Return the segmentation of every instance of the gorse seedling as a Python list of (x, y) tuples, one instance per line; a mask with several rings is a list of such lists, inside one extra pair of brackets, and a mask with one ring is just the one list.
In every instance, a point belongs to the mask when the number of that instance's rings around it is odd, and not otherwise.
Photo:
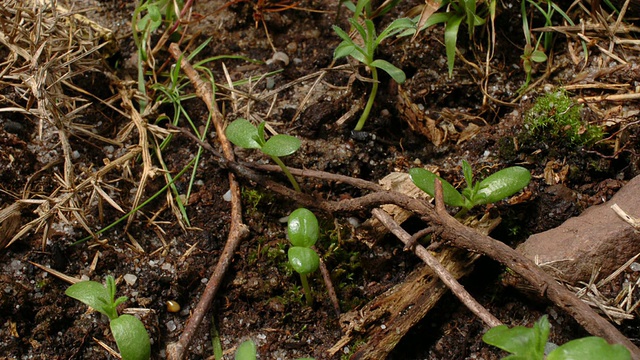
[(242, 118), (239, 118), (228, 125), (225, 131), (228, 140), (237, 146), (248, 149), (259, 149), (265, 154), (269, 155), (272, 159), (283, 171), (296, 191), (301, 192), (299, 185), (288, 169), (279, 157), (291, 155), (300, 148), (301, 144), (299, 139), (290, 135), (278, 134), (271, 137), (267, 140), (265, 136), (265, 122), (260, 123), (257, 127), (247, 120)]
[(313, 301), (310, 288), (307, 279), (307, 275), (314, 272), (318, 269), (320, 261), (318, 256), (314, 249), (310, 248), (317, 242), (319, 235), (319, 230), (318, 221), (314, 214), (309, 210), (305, 208), (300, 208), (295, 210), (289, 215), (288, 224), (288, 237), (293, 246), (289, 248), (288, 253), (289, 262), (294, 270), (299, 273), (308, 305), (311, 305)]
[[(483, 342), (497, 347), (512, 354), (503, 359), (516, 359), (539, 360), (545, 359), (545, 351), (550, 330), (550, 325), (546, 315), (538, 320), (531, 328), (517, 326), (510, 329), (505, 325), (500, 325), (489, 330), (483, 337)], [(603, 339), (599, 337), (587, 337), (571, 341), (550, 351), (546, 356), (546, 360), (567, 360), (571, 359), (592, 360), (626, 360), (631, 359), (629, 351), (621, 345), (610, 345)]]
[(80, 301), (108, 317), (110, 324), (110, 328), (122, 357), (125, 360), (141, 360), (150, 358), (150, 342), (148, 334), (142, 322), (134, 316), (126, 314), (118, 315), (116, 307), (127, 300), (127, 297), (120, 297), (115, 299), (116, 290), (115, 281), (112, 276), (106, 276), (106, 286), (94, 281), (87, 281), (79, 282), (69, 287), (65, 292), (66, 295)]
[(462, 165), (466, 186), (461, 193), (456, 190), (455, 187), (445, 180), (431, 172), (421, 168), (414, 168), (409, 171), (412, 180), (416, 186), (433, 197), (435, 193), (434, 182), (436, 178), (441, 180), (443, 192), (443, 201), (450, 206), (461, 207), (462, 209), (458, 216), (462, 215), (475, 206), (496, 202), (514, 194), (521, 190), (529, 184), (531, 176), (529, 170), (518, 166), (506, 168), (493, 174), (479, 182), (473, 182), (473, 172), (468, 162), (463, 160)]
[[(334, 58), (338, 59), (343, 57), (350, 56), (367, 66), (370, 70), (372, 75), (372, 88), (364, 110), (355, 128), (356, 131), (361, 131), (368, 118), (378, 89), (378, 75), (377, 68), (387, 72), (397, 83), (402, 83), (406, 80), (406, 76), (402, 70), (387, 61), (380, 59), (374, 59), (375, 52), (377, 48), (384, 39), (395, 35), (409, 28), (413, 28), (414, 24), (410, 19), (406, 18), (397, 19), (394, 21), (378, 35), (373, 22), (369, 19), (363, 19), (364, 27), (357, 18), (351, 18), (349, 21), (351, 25), (357, 32), (363, 41), (363, 45), (358, 45), (344, 30), (337, 26), (331, 26), (339, 37), (343, 40), (334, 51)], [(369, 0), (358, 2), (358, 8), (362, 9), (363, 4), (369, 3)]]

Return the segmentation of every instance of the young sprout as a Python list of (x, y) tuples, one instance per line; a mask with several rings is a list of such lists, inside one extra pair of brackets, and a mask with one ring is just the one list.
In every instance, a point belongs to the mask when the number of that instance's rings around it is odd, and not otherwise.
[(405, 82), (406, 76), (402, 70), (387, 61), (380, 59), (374, 59), (374, 54), (377, 48), (384, 39), (395, 35), (409, 28), (414, 28), (414, 22), (407, 18), (396, 19), (377, 36), (373, 22), (369, 19), (364, 19), (364, 27), (357, 19), (351, 18), (349, 21), (352, 27), (355, 28), (363, 41), (363, 45), (358, 45), (344, 30), (337, 26), (331, 26), (339, 37), (343, 40), (334, 51), (334, 58), (338, 59), (343, 57), (350, 56), (367, 66), (370, 70), (372, 75), (372, 88), (365, 108), (355, 128), (356, 132), (362, 130), (372, 108), (379, 84), (377, 69), (380, 69), (388, 73), (396, 82), (401, 83)]
[[(255, 343), (251, 340), (246, 340), (237, 347), (234, 360), (257, 360), (257, 351)], [(315, 360), (312, 358), (309, 357), (305, 358), (300, 358), (296, 360)]]
[(125, 360), (145, 360), (150, 358), (150, 342), (148, 334), (142, 322), (134, 316), (126, 314), (118, 315), (116, 307), (127, 300), (127, 297), (120, 297), (115, 299), (116, 290), (115, 281), (112, 276), (106, 276), (106, 286), (94, 281), (85, 281), (79, 282), (69, 287), (65, 292), (66, 295), (80, 301), (99, 312), (105, 315), (109, 318), (110, 328), (122, 357)]
[(431, 172), (421, 168), (414, 168), (409, 171), (412, 180), (416, 186), (433, 197), (435, 193), (434, 186), (434, 182), (436, 178), (441, 180), (443, 192), (443, 199), (446, 204), (456, 207), (461, 207), (462, 209), (456, 216), (460, 217), (475, 206), (497, 202), (516, 193), (524, 188), (529, 184), (531, 176), (529, 171), (523, 167), (517, 166), (506, 168), (493, 174), (479, 182), (473, 182), (473, 172), (468, 162), (463, 160), (462, 165), (466, 186), (461, 193), (457, 191), (453, 185)]
[(288, 237), (293, 246), (289, 248), (288, 253), (289, 262), (295, 271), (299, 272), (307, 303), (310, 307), (313, 302), (309, 285), (307, 279), (307, 275), (314, 272), (318, 269), (320, 260), (315, 250), (311, 248), (316, 242), (319, 236), (319, 230), (318, 221), (314, 214), (309, 210), (305, 208), (300, 208), (295, 210), (289, 215), (288, 226)]
[(278, 134), (273, 136), (266, 140), (265, 133), (266, 122), (260, 123), (257, 128), (249, 121), (243, 118), (239, 118), (228, 125), (225, 131), (228, 140), (237, 146), (247, 149), (257, 149), (270, 156), (273, 161), (281, 168), (296, 191), (301, 192), (299, 185), (288, 169), (279, 157), (291, 155), (300, 148), (301, 144), (299, 139), (290, 135)]
[[(519, 326), (509, 328), (505, 325), (499, 325), (489, 330), (483, 337), (483, 342), (497, 347), (512, 354), (504, 359), (522, 359), (541, 360), (545, 359), (545, 351), (548, 345), (556, 346), (547, 342), (550, 330), (550, 324), (545, 314), (530, 328)], [(570, 359), (593, 360), (605, 359), (612, 360), (626, 360), (631, 359), (628, 349), (618, 344), (610, 345), (601, 337), (586, 337), (570, 341), (550, 351), (546, 356), (546, 360), (563, 360)]]

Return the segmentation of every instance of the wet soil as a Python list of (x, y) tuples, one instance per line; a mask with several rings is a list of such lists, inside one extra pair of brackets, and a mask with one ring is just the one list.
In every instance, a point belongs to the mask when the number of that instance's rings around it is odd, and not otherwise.
[[(521, 199), (476, 210), (502, 216), (502, 223), (491, 235), (514, 246), (531, 234), (552, 228), (590, 206), (610, 198), (625, 181), (639, 174), (637, 100), (620, 103), (595, 102), (586, 108), (594, 122), (604, 126), (611, 139), (586, 147), (568, 145), (561, 141), (529, 136), (523, 117), (538, 95), (557, 86), (600, 83), (638, 86), (640, 79), (636, 48), (617, 48), (628, 63), (622, 67), (592, 45), (588, 65), (572, 63), (570, 54), (581, 46), (574, 38), (556, 34), (553, 65), (546, 72), (542, 63), (535, 66), (533, 80), (541, 79), (524, 97), (517, 94), (525, 79), (520, 58), (524, 40), (518, 2), (507, 1), (497, 17), (495, 50), (486, 87), (482, 66), (472, 66), (484, 60), (486, 35), (480, 33), (472, 44), (463, 28), (458, 47), (468, 62), (458, 59), (453, 76), (449, 79), (441, 26), (425, 30), (414, 42), (406, 37), (381, 46), (378, 55), (405, 70), (408, 79), (402, 86), (383, 76), (374, 108), (362, 134), (352, 133), (359, 111), (338, 125), (336, 121), (368, 97), (367, 72), (342, 60), (314, 87), (316, 76), (301, 78), (330, 68), (338, 41), (330, 25), (346, 26), (346, 9), (336, 18), (337, 1), (300, 1), (296, 10), (256, 12), (253, 1), (240, 1), (217, 13), (224, 1), (198, 1), (193, 12), (198, 19), (187, 32), (194, 45), (213, 39), (194, 60), (223, 55), (240, 55), (259, 63), (231, 58), (207, 64), (219, 85), (226, 85), (223, 62), (232, 81), (275, 74), (239, 87), (236, 101), (221, 86), (219, 97), (228, 121), (240, 117), (268, 121), (276, 131), (300, 137), (303, 147), (284, 161), (289, 165), (378, 181), (391, 172), (429, 165), (454, 184), (462, 184), (461, 161), (466, 158), (481, 177), (501, 168), (517, 164), (530, 169), (534, 177)], [(179, 337), (223, 250), (230, 227), (230, 204), (222, 199), (229, 188), (227, 172), (214, 155), (204, 152), (193, 176), (194, 186), (186, 208), (191, 227), (181, 228), (164, 192), (141, 209), (131, 223), (123, 222), (100, 234), (100, 241), (82, 241), (88, 234), (82, 225), (65, 217), (52, 217), (47, 226), (30, 231), (0, 252), (0, 357), (11, 359), (113, 359), (95, 340), (103, 341), (115, 348), (106, 320), (63, 293), (69, 284), (35, 266), (39, 264), (71, 276), (100, 281), (110, 274), (119, 279), (118, 294), (130, 298), (125, 307), (148, 309), (139, 314), (152, 339), (152, 358), (166, 358), (165, 346)], [(326, 352), (343, 335), (320, 274), (311, 277), (315, 303), (307, 307), (298, 277), (287, 264), (285, 227), (281, 220), (298, 205), (242, 178), (243, 220), (250, 227), (250, 236), (241, 244), (211, 308), (188, 352), (188, 359), (212, 358), (212, 328), (217, 329), (227, 359), (242, 339), (254, 339), (261, 359), (330, 358)], [(369, 209), (347, 214), (318, 214), (323, 232), (317, 247), (331, 273), (342, 312), (353, 311), (405, 278), (420, 262), (390, 235), (370, 247), (360, 241), (361, 224), (370, 217)], [(45, 199), (59, 189), (64, 160), (56, 138), (42, 139), (38, 133), (39, 119), (9, 111), (0, 117), (0, 202), (5, 208), (20, 198)], [(449, 294), (399, 343), (389, 359), (496, 359), (505, 355), (480, 340), (487, 328)], [(547, 313), (553, 326), (551, 341), (559, 343), (587, 335), (570, 317), (546, 303), (502, 285), (503, 268), (484, 258), (462, 283), (489, 310), (509, 325), (529, 325)], [(98, 68), (75, 79), (76, 85), (103, 100), (115, 94), (114, 78), (136, 79), (135, 49), (130, 30), (133, 1), (83, 1), (74, 5), (91, 19), (115, 31), (120, 51)], [(136, 136), (114, 146), (77, 133), (71, 139), (75, 172), (80, 178), (112, 161), (136, 144)], [(95, 101), (74, 120), (113, 140), (132, 122), (115, 109)], [(134, 160), (120, 175), (109, 174), (102, 180), (117, 203), (129, 212), (133, 204), (142, 164)], [(198, 146), (188, 137), (176, 134), (162, 155), (169, 172), (178, 173), (197, 154)], [(365, 191), (340, 184), (301, 179), (302, 189), (322, 199), (343, 199), (362, 195)], [(86, 195), (83, 211), (94, 232), (123, 216), (115, 208)], [(182, 103), (198, 128), (206, 123), (207, 109), (197, 98)], [(376, 23), (381, 28), (422, 2), (405, 0)], [(13, 221), (22, 225), (37, 219), (41, 208), (27, 204)], [(145, 201), (167, 184), (163, 175), (150, 179), (143, 193)], [(575, 99), (603, 94), (598, 86), (573, 87)], [(236, 150), (238, 158), (256, 163), (270, 162), (255, 151)], [(273, 55), (264, 26), (276, 49), (286, 53), (290, 62), (268, 61)], [(638, 320), (629, 320), (620, 327), (636, 342)], [(184, 195), (192, 175), (176, 180), (177, 191)], [(4, 87), (3, 95), (26, 107), (27, 102)], [(358, 342), (347, 345), (335, 358), (348, 358)], [(432, 118), (441, 137), (436, 141), (425, 123)], [(182, 310), (168, 312), (166, 301), (177, 301)], [(152, 115), (172, 114), (174, 109), (166, 104)], [(577, 11), (571, 15), (588, 20), (589, 12)], [(167, 52), (159, 53), (158, 62), (170, 61)], [(423, 112), (418, 118), (409, 114), (411, 106)], [(208, 133), (207, 140), (215, 145), (215, 132)], [(135, 275), (135, 281), (125, 282), (124, 275)], [(10, 225), (6, 219), (1, 228), (6, 232)], [(414, 220), (408, 228), (423, 226)]]

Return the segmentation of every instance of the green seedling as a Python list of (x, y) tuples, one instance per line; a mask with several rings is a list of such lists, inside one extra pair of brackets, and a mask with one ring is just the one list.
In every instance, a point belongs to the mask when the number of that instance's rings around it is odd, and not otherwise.
[(524, 188), (529, 184), (531, 177), (530, 172), (525, 168), (518, 166), (506, 168), (493, 174), (479, 182), (473, 182), (473, 172), (468, 162), (463, 160), (462, 165), (466, 186), (461, 193), (456, 190), (455, 187), (445, 180), (431, 172), (421, 168), (414, 168), (409, 171), (412, 180), (416, 186), (433, 197), (435, 193), (434, 182), (436, 178), (440, 179), (442, 185), (444, 202), (448, 205), (463, 208), (458, 214), (458, 217), (464, 215), (467, 211), (475, 206), (497, 202), (516, 193)]
[(299, 139), (290, 135), (278, 134), (271, 137), (267, 140), (265, 136), (265, 130), (266, 123), (262, 122), (256, 127), (249, 121), (243, 118), (239, 118), (228, 125), (225, 131), (228, 140), (237, 146), (247, 149), (258, 149), (270, 157), (283, 171), (297, 192), (302, 192), (297, 182), (279, 157), (291, 155), (300, 148), (301, 144)]
[(563, 345), (558, 347), (547, 342), (550, 330), (550, 325), (546, 315), (538, 320), (531, 328), (520, 326), (509, 328), (505, 325), (496, 326), (483, 335), (483, 342), (497, 347), (511, 354), (503, 359), (516, 359), (539, 360), (545, 359), (545, 349), (552, 349), (546, 356), (546, 360), (567, 360), (571, 359), (592, 360), (606, 359), (611, 360), (624, 360), (631, 359), (628, 349), (619, 344), (611, 345), (599, 337), (587, 337), (570, 341)]
[[(447, 12), (436, 12), (432, 14), (421, 24), (419, 29), (411, 29), (402, 33), (401, 36), (414, 35), (416, 31), (420, 31), (437, 24), (445, 24), (444, 40), (447, 59), (449, 78), (453, 75), (458, 35), (461, 24), (465, 23), (470, 41), (474, 38), (475, 27), (485, 25), (487, 18), (494, 19), (496, 10), (496, 0), (490, 0), (482, 2), (482, 6), (477, 5), (481, 3), (476, 0), (444, 0), (438, 4), (441, 9), (446, 8)], [(416, 23), (420, 21), (419, 17), (415, 19)]]
[[(255, 343), (251, 340), (246, 340), (237, 347), (234, 360), (257, 360), (257, 351)], [(307, 357), (305, 358), (300, 358), (295, 360), (314, 360), (313, 358)]]
[(122, 357), (125, 360), (141, 360), (150, 358), (150, 342), (148, 334), (142, 322), (134, 316), (126, 314), (118, 315), (117, 310), (117, 306), (127, 300), (127, 297), (120, 297), (115, 299), (116, 290), (115, 279), (111, 276), (106, 276), (106, 286), (94, 281), (85, 281), (79, 282), (69, 287), (65, 292), (66, 295), (82, 302), (97, 311), (108, 317), (111, 331), (115, 340)]
[(314, 214), (309, 210), (304, 208), (295, 209), (289, 216), (288, 223), (288, 237), (293, 246), (289, 248), (288, 253), (289, 262), (294, 270), (299, 273), (304, 291), (307, 303), (310, 307), (313, 301), (310, 288), (307, 279), (308, 274), (315, 272), (319, 266), (319, 257), (312, 247), (317, 241), (319, 236), (319, 230), (318, 221)]
[[(373, 22), (369, 19), (363, 19), (364, 27), (357, 18), (351, 18), (349, 21), (351, 25), (357, 32), (363, 41), (363, 45), (358, 45), (344, 30), (337, 26), (332, 26), (333, 29), (342, 40), (334, 52), (334, 59), (350, 56), (358, 61), (362, 63), (370, 69), (372, 77), (372, 88), (364, 110), (359, 120), (356, 125), (355, 130), (360, 131), (363, 127), (370, 114), (378, 88), (378, 68), (389, 74), (396, 82), (403, 83), (406, 79), (405, 73), (400, 69), (387, 61), (380, 59), (374, 59), (375, 52), (377, 48), (384, 39), (395, 35), (407, 29), (415, 27), (413, 21), (407, 18), (396, 19), (378, 35)], [(363, 3), (367, 3), (370, 1), (364, 1)], [(361, 2), (358, 2), (359, 7)]]

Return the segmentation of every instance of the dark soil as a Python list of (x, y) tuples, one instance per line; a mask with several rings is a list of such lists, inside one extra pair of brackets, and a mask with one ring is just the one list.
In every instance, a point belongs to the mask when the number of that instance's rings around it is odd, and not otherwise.
[[(316, 76), (249, 105), (252, 119), (265, 119), (279, 132), (300, 137), (302, 148), (284, 161), (291, 167), (314, 169), (376, 181), (395, 171), (406, 172), (413, 166), (435, 166), (452, 184), (462, 184), (461, 160), (470, 161), (479, 178), (505, 167), (519, 164), (530, 169), (534, 178), (519, 201), (499, 203), (476, 211), (500, 215), (503, 220), (492, 236), (514, 246), (530, 235), (556, 226), (590, 206), (608, 199), (626, 181), (640, 173), (637, 102), (594, 102), (584, 109), (611, 137), (592, 146), (575, 146), (527, 134), (523, 115), (539, 95), (556, 86), (582, 84), (628, 84), (635, 89), (640, 81), (637, 47), (616, 47), (629, 64), (613, 70), (613, 60), (592, 45), (588, 64), (573, 64), (568, 50), (582, 49), (573, 37), (555, 34), (553, 66), (535, 65), (533, 80), (542, 79), (524, 97), (517, 94), (525, 79), (520, 57), (524, 43), (519, 2), (507, 1), (496, 20), (496, 42), (486, 94), (481, 91), (484, 65), (472, 67), (485, 59), (486, 35), (478, 30), (474, 46), (462, 28), (458, 46), (469, 63), (457, 60), (454, 75), (448, 78), (442, 26), (427, 29), (412, 42), (409, 37), (382, 44), (378, 55), (405, 70), (408, 80), (400, 86), (383, 75), (376, 103), (362, 135), (351, 133), (360, 112), (338, 125), (335, 121), (368, 96), (369, 84), (353, 78), (353, 68), (327, 72), (322, 82), (312, 90)], [(181, 228), (164, 193), (146, 204), (127, 226), (127, 220), (85, 242), (89, 232), (65, 209), (48, 220), (46, 228), (34, 228), (0, 252), (0, 359), (113, 359), (95, 340), (115, 346), (106, 319), (63, 294), (69, 284), (35, 266), (39, 264), (70, 276), (103, 282), (109, 273), (119, 280), (118, 294), (130, 297), (125, 307), (147, 309), (138, 313), (152, 338), (152, 358), (165, 358), (165, 346), (178, 338), (195, 307), (227, 241), (230, 224), (230, 204), (222, 199), (229, 188), (227, 172), (214, 155), (204, 152), (194, 176), (194, 186), (186, 208), (191, 227)], [(320, 274), (310, 277), (316, 303), (306, 306), (299, 278), (287, 264), (285, 227), (281, 220), (298, 205), (242, 178), (244, 220), (251, 234), (240, 246), (210, 310), (188, 352), (189, 360), (212, 357), (211, 328), (216, 327), (228, 360), (240, 341), (250, 338), (256, 342), (261, 359), (329, 358), (326, 352), (343, 335)], [(228, 58), (208, 64), (218, 84), (227, 86), (222, 63), (233, 81), (280, 70), (274, 76), (237, 88), (255, 97), (331, 66), (338, 40), (330, 26), (336, 23), (346, 28), (346, 10), (336, 19), (337, 1), (300, 1), (299, 9), (260, 13), (276, 49), (288, 54), (290, 63), (264, 63), (274, 55), (260, 21), (256, 27), (254, 1), (240, 1), (217, 13), (224, 0), (197, 1), (194, 11), (201, 19), (187, 30), (194, 47), (211, 37), (212, 41), (194, 60), (223, 55), (241, 55), (261, 63)], [(369, 209), (347, 214), (318, 214), (323, 232), (317, 247), (330, 270), (342, 312), (355, 310), (403, 279), (420, 262), (390, 235), (370, 247), (358, 239), (367, 234), (355, 227), (370, 217)], [(39, 138), (39, 118), (12, 111), (0, 114), (0, 202), (5, 209), (19, 199), (45, 200), (60, 195), (64, 158), (53, 128), (48, 138)], [(116, 79), (136, 78), (135, 49), (130, 30), (133, 1), (80, 1), (75, 9), (90, 9), (85, 15), (116, 32), (120, 52), (94, 70), (74, 78), (75, 85), (94, 94), (95, 99), (77, 91), (69, 95), (85, 97), (94, 103), (73, 120), (105, 138), (114, 139), (132, 122), (120, 112), (95, 100), (114, 96)], [(480, 340), (487, 327), (449, 294), (399, 343), (389, 359), (495, 359), (505, 355)], [(503, 268), (483, 258), (463, 283), (474, 296), (506, 325), (530, 325), (545, 313), (550, 315), (553, 342), (560, 343), (587, 335), (573, 319), (542, 300), (536, 300), (502, 284)], [(123, 154), (137, 142), (137, 131), (116, 146), (76, 132), (70, 139), (70, 147), (78, 153), (72, 165), (80, 181)], [(138, 158), (101, 179), (105, 189), (126, 212), (131, 211), (143, 166)], [(110, 225), (124, 214), (90, 192), (82, 195), (82, 210), (93, 232)], [(198, 145), (184, 135), (175, 135), (163, 153), (164, 164), (175, 176), (198, 152)], [(345, 185), (301, 178), (304, 191), (322, 199), (341, 199), (360, 196), (366, 191)], [(409, 123), (406, 106), (397, 100), (401, 92), (446, 134), (437, 146), (422, 123)], [(247, 116), (247, 96), (240, 95), (235, 105), (221, 86), (218, 97), (228, 120)], [(198, 99), (184, 100), (183, 105), (197, 127), (204, 126), (208, 112)], [(37, 219), (47, 209), (28, 203), (13, 220), (21, 226)], [(380, 29), (422, 1), (402, 1), (391, 13), (376, 21)], [(6, 85), (0, 89), (4, 106), (31, 106)], [(167, 181), (160, 173), (145, 185), (143, 201), (162, 189)], [(570, 92), (575, 99), (615, 92), (590, 85)], [(237, 150), (238, 159), (266, 164), (270, 162), (255, 151)], [(637, 343), (638, 320), (629, 320), (620, 327)], [(174, 108), (166, 104), (148, 117), (151, 124), (162, 114), (173, 116)], [(187, 193), (191, 171), (175, 182), (179, 194)], [(180, 303), (180, 312), (168, 312), (166, 301)], [(310, 90), (310, 100), (295, 119), (296, 110)], [(358, 345), (351, 343), (336, 358), (345, 358)], [(590, 20), (588, 11), (571, 12), (576, 19)], [(160, 52), (156, 63), (172, 62), (166, 52)], [(124, 282), (124, 275), (136, 275), (135, 283)], [(6, 219), (0, 230), (9, 231), (11, 219)], [(214, 131), (206, 139), (217, 147)], [(355, 69), (363, 77), (369, 76), (362, 67)], [(609, 39), (593, 35), (604, 45)], [(558, 176), (548, 183), (549, 172)], [(273, 175), (287, 186), (286, 178)], [(2, 55), (10, 51), (0, 44)], [(179, 126), (190, 128), (183, 118)]]

